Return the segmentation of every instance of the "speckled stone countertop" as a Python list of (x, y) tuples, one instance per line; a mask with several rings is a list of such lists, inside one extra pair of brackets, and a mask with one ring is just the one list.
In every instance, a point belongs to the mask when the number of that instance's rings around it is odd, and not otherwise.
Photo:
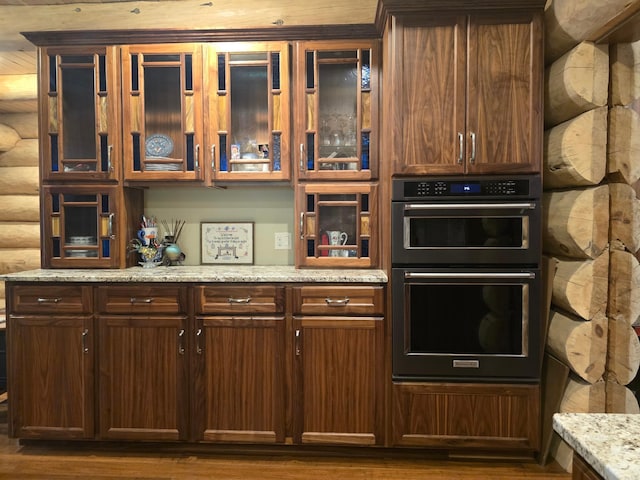
[(555, 413), (553, 419), (553, 428), (588, 464), (606, 480), (640, 480), (640, 414), (619, 414)]
[(0, 275), (0, 280), (9, 281), (40, 282), (230, 282), (267, 282), (272, 283), (281, 282), (352, 283), (386, 283), (388, 278), (384, 271), (371, 269), (299, 269), (292, 266), (274, 266), (217, 265), (213, 266), (179, 266), (147, 268), (135, 267), (124, 269), (39, 269)]

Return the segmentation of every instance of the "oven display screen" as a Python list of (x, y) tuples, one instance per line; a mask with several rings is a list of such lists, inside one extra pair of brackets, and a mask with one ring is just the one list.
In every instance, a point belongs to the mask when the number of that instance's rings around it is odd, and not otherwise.
[(481, 192), (481, 187), (480, 183), (452, 183), (450, 186), (450, 193), (455, 194), (477, 194)]

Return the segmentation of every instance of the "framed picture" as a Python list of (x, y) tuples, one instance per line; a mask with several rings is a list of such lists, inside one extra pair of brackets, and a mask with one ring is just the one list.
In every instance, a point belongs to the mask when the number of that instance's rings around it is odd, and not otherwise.
[(254, 223), (250, 222), (230, 223), (232, 222), (201, 222), (201, 264), (253, 264), (253, 257)]

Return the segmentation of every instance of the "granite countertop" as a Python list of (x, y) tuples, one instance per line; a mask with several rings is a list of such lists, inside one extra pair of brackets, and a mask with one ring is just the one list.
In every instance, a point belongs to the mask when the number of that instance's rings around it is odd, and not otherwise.
[(556, 413), (553, 417), (553, 428), (588, 464), (606, 480), (640, 480), (640, 415), (636, 414), (562, 413)]
[(0, 281), (49, 282), (239, 282), (267, 282), (271, 283), (282, 282), (337, 283), (386, 283), (389, 279), (384, 271), (375, 269), (299, 269), (292, 266), (274, 266), (216, 265), (214, 266), (160, 266), (153, 268), (134, 267), (123, 269), (39, 269), (5, 274), (0, 276)]

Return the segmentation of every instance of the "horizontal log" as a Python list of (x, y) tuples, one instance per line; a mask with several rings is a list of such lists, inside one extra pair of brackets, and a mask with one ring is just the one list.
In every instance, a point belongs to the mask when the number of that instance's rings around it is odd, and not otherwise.
[(609, 324), (606, 375), (606, 380), (624, 385), (629, 384), (635, 377), (638, 371), (640, 364), (640, 342), (634, 328), (626, 322), (622, 321), (610, 320)]
[(0, 113), (0, 124), (4, 124), (9, 126), (16, 130), (22, 139), (37, 139), (39, 134), (38, 125), (38, 117), (36, 113)]
[(580, 186), (598, 185), (605, 176), (607, 153), (607, 118), (608, 108), (604, 106), (587, 111), (546, 131), (544, 137), (543, 179), (545, 189), (553, 189)]
[(640, 156), (640, 114), (630, 108), (615, 106), (609, 112), (609, 137), (607, 149), (607, 172), (613, 179), (632, 185), (640, 179), (640, 163), (638, 159)]
[(605, 1), (597, 0), (578, 1), (574, 0), (554, 0), (548, 3), (545, 12), (545, 56), (548, 62), (556, 59), (579, 43), (590, 38), (593, 34), (614, 18), (629, 4), (629, 0), (609, 0)]
[(9, 126), (0, 123), (0, 152), (5, 152), (13, 149), (18, 142), (21, 138), (16, 130)]
[(640, 97), (640, 84), (637, 80), (640, 76), (640, 43), (635, 42), (633, 43), (620, 43), (610, 45), (610, 104), (615, 105), (628, 106)]
[(613, 320), (626, 323), (628, 325), (633, 325), (640, 315), (640, 263), (634, 255), (626, 251), (612, 250), (610, 253), (610, 273), (608, 293), (608, 317)]
[(36, 193), (35, 195), (0, 195), (0, 221), (7, 221), (11, 222), (16, 221), (35, 222), (39, 221), (40, 216), (39, 203), (39, 197)]
[(549, 128), (575, 117), (585, 112), (607, 104), (608, 97), (609, 63), (607, 45), (597, 45), (590, 42), (582, 42), (557, 60), (545, 70), (545, 127)]
[(594, 383), (602, 379), (605, 369), (607, 346), (607, 318), (602, 314), (596, 315), (592, 321), (587, 321), (569, 314), (552, 309), (547, 341), (547, 350), (570, 368), (572, 372), (589, 383)]
[(0, 274), (4, 274), (40, 268), (40, 248), (0, 248)]
[(0, 100), (0, 111), (7, 113), (28, 113), (37, 114), (38, 110), (38, 101), (35, 99), (31, 100)]
[(582, 189), (544, 192), (543, 197), (543, 251), (550, 255), (559, 255), (571, 258), (597, 258), (607, 246), (609, 239), (609, 189), (608, 185)]
[(0, 192), (5, 195), (22, 194), (39, 194), (39, 176), (38, 167), (0, 167)]
[(593, 384), (587, 382), (574, 375), (570, 374), (560, 407), (559, 413), (605, 413), (606, 409), (606, 405), (605, 390), (606, 386), (604, 381), (597, 382)]
[(634, 393), (627, 387), (614, 382), (606, 382), (606, 413), (640, 414), (640, 407), (637, 399)]
[(15, 74), (13, 75), (0, 75), (0, 101), (9, 100), (32, 100), (37, 98), (37, 74)]
[(0, 230), (2, 233), (0, 236), (0, 248), (40, 248), (40, 224), (37, 222), (26, 223), (10, 222), (0, 222)]
[(635, 190), (631, 186), (624, 183), (609, 183), (610, 201), (610, 241), (612, 248), (621, 249), (626, 249), (633, 253), (637, 252), (640, 248), (640, 199), (637, 198)]
[(552, 304), (587, 320), (591, 320), (598, 314), (606, 314), (607, 300), (609, 253), (607, 249), (595, 259), (581, 260), (574, 260), (558, 259), (556, 273), (553, 280)]
[(0, 167), (19, 166), (38, 166), (39, 162), (39, 147), (37, 139), (21, 139), (16, 143), (14, 147), (3, 153), (0, 153)]

